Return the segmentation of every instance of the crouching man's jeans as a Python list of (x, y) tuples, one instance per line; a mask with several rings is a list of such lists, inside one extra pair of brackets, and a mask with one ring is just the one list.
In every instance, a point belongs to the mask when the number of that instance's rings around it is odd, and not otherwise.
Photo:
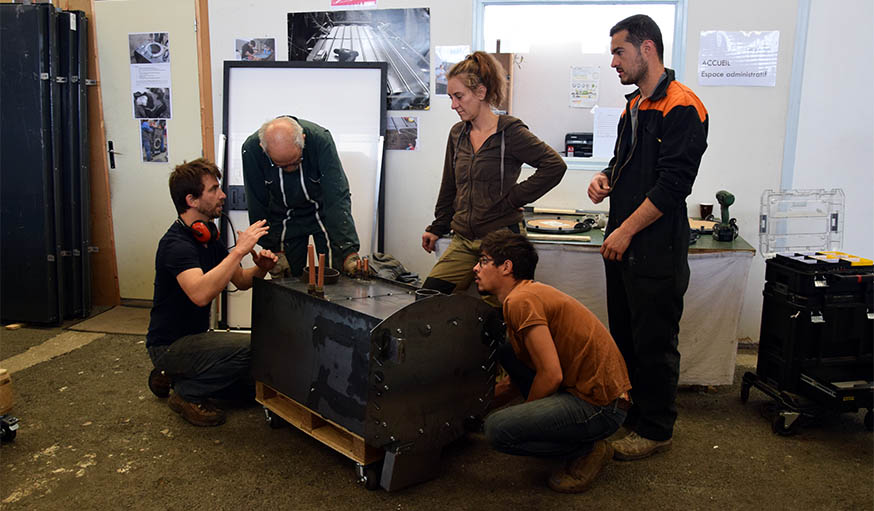
[[(595, 442), (611, 436), (625, 421), (626, 411), (618, 407), (618, 400), (606, 406), (593, 405), (563, 390), (559, 390), (550, 396), (501, 409), (488, 416), (485, 421), (485, 434), (492, 447), (499, 451), (514, 455), (569, 459), (584, 455), (591, 451)], [(516, 387), (527, 397), (535, 372), (517, 360), (508, 342), (499, 351), (499, 359)]]
[(162, 370), (172, 378), (174, 391), (187, 401), (200, 402), (208, 398), (216, 398), (241, 401), (248, 401), (254, 399), (254, 382), (250, 374), (250, 336), (246, 334), (221, 332), (206, 332), (182, 337), (169, 345), (151, 346), (148, 351), (155, 367)]

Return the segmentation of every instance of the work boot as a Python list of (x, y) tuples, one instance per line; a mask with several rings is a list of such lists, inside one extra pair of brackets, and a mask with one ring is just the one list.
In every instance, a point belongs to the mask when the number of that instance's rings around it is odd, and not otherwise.
[(628, 461), (642, 459), (657, 453), (670, 450), (672, 446), (672, 439), (668, 439), (664, 441), (651, 440), (641, 436), (635, 432), (632, 432), (624, 438), (611, 443), (615, 452), (614, 459)]
[(206, 402), (200, 403), (195, 403), (187, 401), (178, 394), (173, 392), (168, 400), (168, 406), (175, 412), (181, 414), (183, 418), (193, 425), (198, 426), (217, 426), (223, 424), (226, 418), (224, 412), (220, 409)]
[(160, 398), (165, 398), (169, 396), (172, 385), (172, 379), (162, 371), (161, 371), (156, 368), (150, 372), (148, 380), (148, 387), (154, 395)]
[(553, 472), (548, 481), (548, 486), (555, 491), (565, 493), (578, 493), (586, 491), (605, 465), (612, 459), (614, 452), (610, 444), (603, 440), (595, 443), (591, 452), (568, 462), (566, 466)]

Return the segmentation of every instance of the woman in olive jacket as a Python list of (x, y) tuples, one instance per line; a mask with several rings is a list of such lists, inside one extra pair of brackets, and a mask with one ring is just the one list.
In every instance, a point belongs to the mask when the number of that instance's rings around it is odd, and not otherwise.
[[(566, 164), (557, 152), (530, 132), (522, 121), (509, 115), (498, 115), (491, 110), (503, 102), (506, 92), (506, 74), (501, 65), (489, 54), (477, 51), (452, 67), (448, 75), (448, 89), (452, 107), (462, 119), (451, 128), (447, 143), (442, 181), (435, 208), (435, 218), (422, 235), (422, 246), (428, 253), (432, 252), (439, 237), (452, 232), (451, 242), (431, 271), (423, 286), (446, 293), (466, 290), (474, 278), (472, 269), (480, 256), (480, 241), (486, 234), (501, 229), (519, 230), (523, 206), (538, 199), (559, 183), (566, 170)], [(517, 183), (524, 162), (537, 170), (525, 181)]]

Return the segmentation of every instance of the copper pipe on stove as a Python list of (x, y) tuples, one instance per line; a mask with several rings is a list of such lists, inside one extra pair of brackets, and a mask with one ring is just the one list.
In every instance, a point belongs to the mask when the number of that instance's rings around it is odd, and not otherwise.
[(325, 254), (319, 254), (318, 279), (317, 290), (321, 291), (324, 287), (325, 263)]
[(315, 248), (311, 243), (308, 247), (308, 265), (309, 277), (308, 284), (310, 289), (314, 288), (316, 283), (315, 266)]

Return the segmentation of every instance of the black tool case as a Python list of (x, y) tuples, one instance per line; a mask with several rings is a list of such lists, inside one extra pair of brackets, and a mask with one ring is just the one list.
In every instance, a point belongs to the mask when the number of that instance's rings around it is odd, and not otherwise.
[(763, 292), (763, 303), (757, 368), (755, 373), (745, 373), (740, 396), (745, 403), (748, 398), (750, 387), (754, 386), (775, 399), (774, 431), (781, 434), (794, 434), (805, 420), (832, 413), (854, 412), (866, 408), (865, 426), (872, 430), (872, 403), (874, 399), (874, 281), (874, 268), (868, 260), (840, 253), (821, 253), (815, 254), (780, 254), (766, 261), (766, 281)]

